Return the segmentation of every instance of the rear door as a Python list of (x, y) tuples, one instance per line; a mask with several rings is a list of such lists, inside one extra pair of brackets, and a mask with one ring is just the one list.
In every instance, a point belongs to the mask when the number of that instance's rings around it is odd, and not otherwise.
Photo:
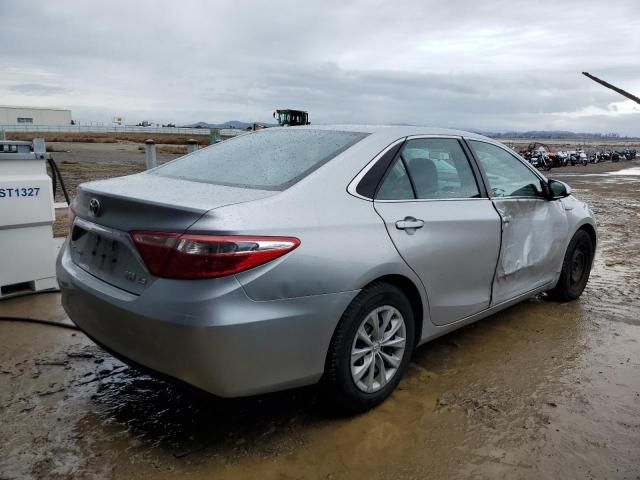
[(550, 201), (544, 197), (541, 185), (541, 177), (516, 156), (505, 148), (479, 140), (467, 140), (484, 173), (488, 184), (489, 193), (501, 217), (502, 225), (502, 246), (493, 286), (492, 305), (509, 300), (553, 281), (561, 268), (568, 231), (568, 224), (562, 201)]
[(421, 137), (407, 140), (382, 182), (374, 200), (374, 207), (385, 223), (388, 232), (399, 253), (421, 279), (427, 292), (431, 320), (438, 325), (448, 324), (488, 308), (491, 298), (491, 285), (500, 248), (500, 219), (489, 199), (482, 195), (483, 190), (477, 180), (462, 143), (459, 138)]

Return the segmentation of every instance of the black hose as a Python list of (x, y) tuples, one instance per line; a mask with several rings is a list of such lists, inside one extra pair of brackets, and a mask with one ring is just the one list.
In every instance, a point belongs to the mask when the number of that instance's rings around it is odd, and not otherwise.
[(0, 316), (0, 321), (19, 322), (29, 323), (40, 324), (58, 327), (68, 329), (75, 330), (79, 330), (78, 326), (63, 323), (46, 320), (41, 319), (37, 319), (26, 317)]
[(57, 173), (57, 175), (60, 181), (60, 185), (64, 196), (68, 206), (72, 205), (71, 204), (71, 200), (62, 176), (60, 172), (59, 168), (53, 159), (52, 160), (54, 165)]
[(23, 297), (35, 295), (46, 294), (56, 293), (60, 293), (60, 289), (58, 288), (54, 288), (50, 289), (40, 291), (30, 292), (29, 292), (17, 294), (12, 294), (4, 298), (0, 299), (0, 302)]
[(51, 162), (52, 160), (51, 158), (47, 159), (47, 160), (51, 169), (51, 173), (52, 189), (54, 201), (55, 201), (55, 197), (57, 190), (57, 178), (56, 173), (53, 167)]
[[(53, 326), (75, 330), (79, 330), (79, 328), (74, 325), (65, 324), (41, 319), (36, 319), (28, 317), (4, 316), (0, 316), (0, 321), (7, 321), (31, 323)], [(49, 289), (45, 290), (36, 292), (30, 292), (18, 295), (13, 295), (8, 297), (2, 300), (7, 300), (17, 298), (34, 295), (47, 294), (54, 293), (58, 293), (61, 291), (58, 289)]]
[(55, 161), (51, 156), (47, 159), (52, 172), (52, 178), (53, 192), (55, 196), (57, 184), (56, 183), (56, 175), (59, 181), (62, 191), (68, 206), (71, 204), (69, 195), (59, 169)]

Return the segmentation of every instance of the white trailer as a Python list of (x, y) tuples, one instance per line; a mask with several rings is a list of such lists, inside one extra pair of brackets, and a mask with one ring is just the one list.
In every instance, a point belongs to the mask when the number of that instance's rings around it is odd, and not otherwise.
[(57, 288), (55, 273), (55, 262), (57, 247), (53, 237), (52, 224), (55, 218), (54, 203), (51, 178), (47, 175), (46, 166), (48, 155), (45, 151), (43, 140), (33, 142), (0, 141), (0, 298), (22, 293), (39, 291)]

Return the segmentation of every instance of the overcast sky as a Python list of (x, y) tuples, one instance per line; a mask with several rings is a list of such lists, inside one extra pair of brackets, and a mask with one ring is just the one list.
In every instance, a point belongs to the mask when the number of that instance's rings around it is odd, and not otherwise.
[(312, 123), (404, 123), (495, 131), (545, 129), (560, 129), (640, 135), (640, 106), (580, 75), (585, 70), (640, 96), (640, 1), (632, 0), (479, 1), (475, 0), (419, 1), (224, 1), (24, 1), (0, 0), (0, 104), (70, 107), (76, 120), (109, 122), (114, 115), (125, 116), (128, 124), (143, 121), (187, 123), (196, 121), (219, 122), (228, 120), (267, 121), (276, 107), (308, 109)]

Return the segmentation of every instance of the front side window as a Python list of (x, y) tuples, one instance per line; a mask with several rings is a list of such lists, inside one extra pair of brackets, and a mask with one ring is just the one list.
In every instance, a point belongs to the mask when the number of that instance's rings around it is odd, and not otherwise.
[(492, 197), (542, 197), (543, 193), (539, 177), (521, 162), (518, 158), (501, 148), (491, 144), (470, 139), (469, 144), (479, 162), (485, 171)]
[[(409, 140), (405, 144), (395, 164), (385, 178), (376, 198), (381, 199), (405, 199), (409, 198), (430, 199), (476, 198), (481, 196), (472, 170), (468, 160), (458, 140), (451, 139), (426, 138)], [(407, 196), (407, 185), (412, 188), (412, 197)]]
[(179, 158), (156, 169), (153, 174), (170, 177), (222, 185), (270, 190), (283, 190), (305, 177), (319, 167), (367, 136), (367, 133), (323, 130), (301, 130), (290, 128), (281, 128), (239, 136)]

